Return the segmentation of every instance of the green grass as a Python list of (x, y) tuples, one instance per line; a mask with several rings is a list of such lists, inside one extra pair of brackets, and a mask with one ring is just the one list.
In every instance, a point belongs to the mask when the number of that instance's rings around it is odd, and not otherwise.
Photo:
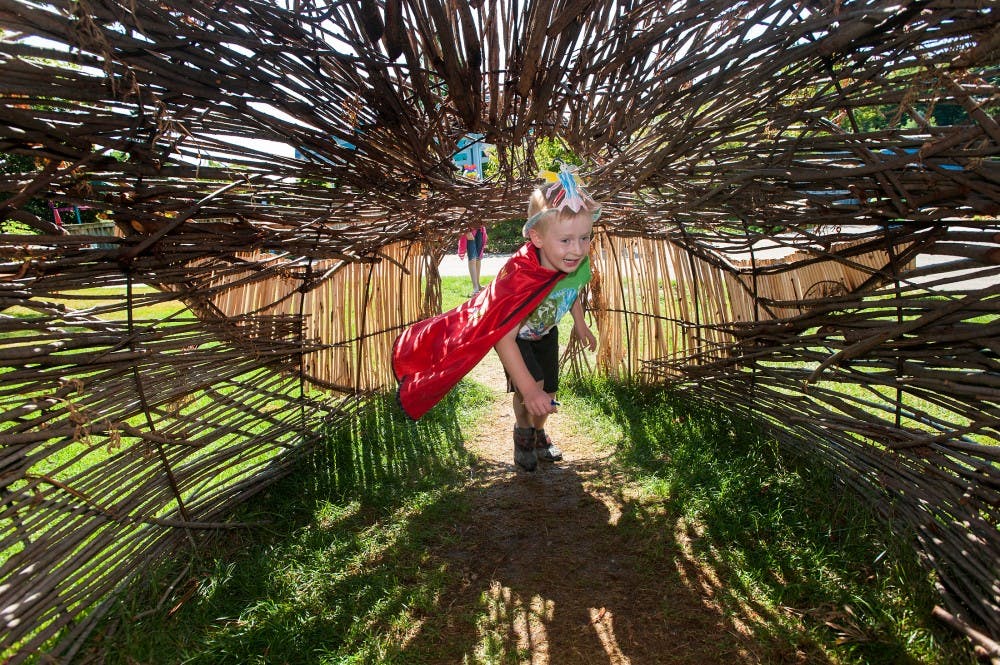
[[(456, 536), (452, 526), (470, 518), (465, 483), (470, 461), (461, 444), (468, 423), (476, 422), (491, 396), (482, 386), (465, 382), (418, 424), (403, 419), (389, 397), (378, 401), (353, 425), (336, 432), (289, 476), (241, 509), (236, 519), (269, 522), (265, 529), (234, 532), (202, 549), (168, 594), (163, 588), (181, 569), (166, 567), (152, 574), (160, 581), (149, 593), (124, 596), (88, 649), (108, 648), (106, 663), (461, 663), (460, 646), (429, 634), (453, 622), (479, 628), (481, 642), (475, 662), (507, 662), (507, 636), (482, 630), (490, 625), (490, 602), (452, 617), (454, 572), (430, 553)], [(719, 577), (715, 598), (726, 617), (739, 617), (762, 647), (763, 662), (779, 662), (790, 653), (821, 653), (824, 663), (974, 663), (965, 643), (932, 622), (932, 583), (910, 548), (815, 464), (789, 458), (751, 426), (716, 410), (708, 411), (669, 393), (595, 380), (575, 383), (566, 391), (564, 413), (611, 451), (640, 494), (629, 498), (619, 527), (651, 565), (677, 577), (678, 555), (667, 544), (683, 541), (691, 562)]]
[(593, 378), (574, 383), (574, 397), (564, 401), (584, 427), (616, 447), (621, 461), (648, 496), (659, 498), (666, 513), (686, 526), (695, 558), (723, 577), (719, 599), (734, 614), (753, 607), (762, 620), (752, 629), (759, 635), (777, 636), (791, 644), (815, 643), (836, 663), (975, 663), (965, 642), (942, 628), (930, 617), (934, 602), (933, 581), (903, 534), (894, 534), (866, 505), (846, 490), (815, 460), (792, 458), (749, 423), (720, 408), (705, 408), (663, 389), (651, 390)]
[[(485, 388), (465, 382), (418, 424), (402, 418), (390, 397), (374, 400), (354, 424), (334, 432), (287, 477), (239, 509), (236, 520), (267, 523), (263, 529), (235, 531), (216, 538), (183, 561), (143, 573), (153, 581), (147, 593), (137, 588), (122, 596), (86, 650), (107, 648), (107, 663), (387, 663), (454, 662), (448, 645), (421, 638), (419, 649), (407, 644), (413, 631), (433, 631), (449, 608), (448, 590), (456, 583), (450, 571), (426, 553), (450, 536), (446, 527), (469, 517), (463, 485), (470, 464), (461, 442), (490, 399)], [(661, 562), (672, 525), (682, 524), (693, 560), (722, 579), (716, 598), (728, 615), (757, 617), (749, 628), (760, 641), (785, 645), (777, 654), (822, 651), (831, 663), (973, 663), (965, 644), (931, 621), (932, 581), (902, 537), (894, 535), (815, 462), (790, 458), (755, 428), (719, 410), (707, 411), (664, 390), (651, 391), (595, 379), (573, 383), (564, 393), (564, 410), (609, 450), (641, 489), (623, 523), (652, 562)], [(469, 277), (446, 277), (442, 283), (443, 310), (467, 299)], [(503, 644), (481, 644), (484, 662), (500, 662)], [(479, 615), (454, 620), (475, 625), (489, 624), (489, 607), (484, 604)]]
[[(125, 287), (120, 286), (98, 287), (69, 291), (58, 296), (50, 298), (49, 302), (64, 306), (67, 310), (76, 311), (93, 310), (97, 316), (106, 320), (118, 321), (127, 319)], [(185, 320), (191, 321), (195, 318), (193, 313), (186, 311), (186, 305), (179, 300), (160, 300), (161, 292), (152, 286), (139, 285), (132, 290), (138, 302), (133, 309), (133, 318), (140, 321)], [(14, 305), (6, 310), (6, 314), (22, 318), (31, 318), (40, 316), (36, 311)]]
[(124, 597), (105, 623), (105, 638), (96, 637), (91, 646), (98, 649), (114, 635), (107, 663), (398, 663), (407, 632), (441, 603), (440, 593), (451, 580), (440, 567), (425, 566), (427, 545), (438, 538), (442, 527), (460, 518), (465, 508), (459, 489), (468, 460), (462, 446), (464, 423), (475, 422), (490, 393), (476, 384), (463, 383), (424, 419), (415, 424), (402, 416), (391, 397), (376, 400), (356, 423), (335, 432), (288, 477), (245, 506), (235, 519), (268, 522), (266, 530), (236, 532), (206, 548), (190, 562), (192, 571), (156, 612), (148, 612), (176, 569), (166, 567), (154, 573), (153, 593)]
[[(471, 279), (467, 276), (462, 277), (442, 277), (442, 311), (446, 311), (452, 309), (468, 299), (468, 296), (471, 291)], [(480, 281), (483, 287), (487, 286), (493, 279), (493, 276), (483, 276)]]

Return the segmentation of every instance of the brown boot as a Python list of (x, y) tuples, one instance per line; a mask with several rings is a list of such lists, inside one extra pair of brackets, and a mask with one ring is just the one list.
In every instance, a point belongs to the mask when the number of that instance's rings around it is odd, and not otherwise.
[(551, 440), (541, 427), (535, 430), (535, 451), (537, 460), (545, 462), (553, 462), (562, 460), (563, 456), (562, 452)]
[(535, 446), (536, 437), (534, 428), (520, 428), (515, 426), (513, 431), (514, 449), (514, 460), (515, 464), (526, 471), (533, 472), (537, 466), (537, 460)]

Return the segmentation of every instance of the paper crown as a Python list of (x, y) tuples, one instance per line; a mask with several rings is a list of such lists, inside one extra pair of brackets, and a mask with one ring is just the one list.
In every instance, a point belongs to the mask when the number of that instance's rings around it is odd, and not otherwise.
[(583, 189), (584, 184), (581, 178), (576, 174), (576, 167), (565, 164), (561, 164), (559, 173), (546, 170), (539, 171), (538, 177), (545, 180), (548, 184), (542, 186), (546, 197), (554, 209), (563, 209), (568, 208), (576, 213), (585, 206), (584, 195), (586, 195)]
[[(547, 182), (540, 187), (546, 200), (552, 206), (531, 216), (526, 222), (522, 230), (522, 235), (528, 238), (528, 232), (538, 221), (542, 216), (553, 211), (568, 209), (575, 213), (586, 208), (588, 199), (593, 204), (593, 200), (585, 190), (583, 181), (576, 172), (577, 167), (562, 163), (559, 172), (540, 170), (537, 177)], [(593, 214), (595, 222), (600, 215), (600, 207)]]

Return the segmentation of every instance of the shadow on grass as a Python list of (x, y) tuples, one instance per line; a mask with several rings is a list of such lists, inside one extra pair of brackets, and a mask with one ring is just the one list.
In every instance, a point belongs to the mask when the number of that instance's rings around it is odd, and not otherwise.
[(664, 392), (648, 393), (600, 382), (575, 387), (578, 412), (616, 424), (616, 459), (545, 466), (534, 474), (510, 474), (510, 466), (469, 459), (462, 442), (490, 394), (466, 383), (416, 425), (404, 419), (389, 399), (375, 404), (349, 428), (333, 433), (293, 474), (247, 505), (238, 519), (270, 519), (267, 533), (239, 531), (194, 562), (154, 613), (147, 610), (164, 592), (122, 601), (102, 638), (92, 641), (87, 660), (111, 663), (406, 663), (521, 663), (531, 654), (535, 663), (862, 663), (967, 662), (936, 649), (921, 591), (930, 583), (865, 510), (842, 495), (831, 478), (786, 459), (768, 439), (723, 411), (701, 409)]
[(770, 635), (747, 635), (737, 616), (712, 600), (720, 585), (688, 553), (688, 536), (678, 529), (677, 517), (663, 510), (662, 502), (627, 496), (619, 484), (604, 485), (609, 469), (606, 459), (593, 462), (568, 462), (496, 481), (500, 474), (482, 473), (467, 497), (477, 518), (452, 527), (449, 543), (432, 550), (431, 558), (446, 566), (454, 580), (437, 610), (421, 618), (419, 629), (393, 663), (525, 663), (638, 665), (807, 662), (828, 663), (815, 647), (794, 645)]
[(391, 397), (373, 400), (353, 423), (330, 433), (326, 443), (307, 454), (289, 475), (240, 508), (234, 520), (266, 523), (263, 529), (229, 532), (215, 539), (186, 566), (147, 572), (149, 593), (136, 590), (119, 601), (85, 650), (84, 661), (114, 663), (243, 663), (378, 662), (378, 658), (346, 661), (336, 654), (355, 652), (375, 631), (392, 637), (399, 628), (393, 623), (407, 608), (425, 602), (426, 584), (410, 584), (409, 576), (420, 577), (420, 560), (405, 561), (397, 555), (411, 553), (409, 525), (416, 516), (433, 524), (441, 510), (453, 510), (447, 499), (468, 468), (464, 429), (490, 397), (487, 391), (472, 384), (463, 384), (418, 424), (405, 419)]
[(938, 625), (930, 616), (935, 600), (931, 575), (922, 567), (907, 535), (893, 533), (860, 498), (845, 489), (819, 459), (811, 458), (808, 451), (786, 451), (745, 417), (721, 405), (705, 405), (665, 389), (647, 389), (599, 380), (579, 382), (574, 389), (589, 405), (617, 424), (623, 433), (619, 446), (619, 458), (649, 490), (663, 497), (668, 509), (685, 527), (692, 557), (725, 578), (714, 593), (727, 612), (751, 618), (748, 627), (755, 635), (791, 641), (814, 641), (847, 663), (972, 663), (976, 661), (966, 642)]

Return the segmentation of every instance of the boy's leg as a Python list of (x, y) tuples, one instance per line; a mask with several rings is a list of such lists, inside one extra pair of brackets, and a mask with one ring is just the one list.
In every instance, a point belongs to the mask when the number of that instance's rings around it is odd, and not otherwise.
[[(552, 462), (559, 461), (563, 459), (562, 451), (553, 443), (545, 431), (544, 426), (547, 416), (538, 420), (537, 424), (535, 425), (536, 457), (539, 461)], [(555, 393), (550, 393), (553, 399), (555, 398)]]
[[(516, 426), (525, 435), (529, 434), (533, 437), (536, 457), (539, 461), (553, 462), (562, 460), (563, 456), (562, 451), (553, 443), (544, 430), (544, 426), (548, 418), (548, 414), (541, 416), (532, 416), (525, 408), (519, 392), (514, 392), (513, 397), (513, 404)], [(548, 393), (554, 401), (556, 393)], [(543, 382), (539, 381), (538, 386), (542, 387)]]
[(536, 441), (535, 430), (532, 425), (532, 417), (525, 407), (521, 393), (515, 390), (513, 394), (513, 409), (515, 417), (515, 426), (513, 431), (514, 449), (514, 460), (516, 465), (527, 471), (534, 471), (537, 466)]
[[(541, 380), (538, 385), (555, 401), (559, 384), (558, 365), (559, 356), (558, 337), (558, 330), (554, 328), (541, 340), (536, 348), (536, 358), (539, 364)], [(563, 457), (562, 452), (553, 443), (545, 432), (544, 427), (548, 418), (548, 414), (532, 419), (532, 425), (535, 429), (536, 445), (536, 456), (539, 461), (551, 462), (560, 461)]]
[[(527, 470), (534, 470), (538, 460), (555, 461), (562, 458), (561, 453), (546, 437), (540, 442), (537, 434), (540, 429), (544, 435), (543, 428), (548, 416), (532, 416), (526, 409), (522, 396), (511, 383), (508, 375), (508, 389), (513, 392), (512, 406), (515, 418), (514, 438), (515, 448), (515, 463)], [(518, 339), (518, 347), (529, 371), (536, 380), (536, 385), (553, 399), (558, 385), (558, 333), (555, 329), (536, 343)]]
[[(549, 415), (537, 416), (532, 416), (526, 409), (521, 393), (515, 389), (512, 395), (513, 412), (515, 417), (516, 425), (523, 428), (533, 428), (543, 426)], [(543, 389), (543, 381), (537, 381), (538, 387)]]

